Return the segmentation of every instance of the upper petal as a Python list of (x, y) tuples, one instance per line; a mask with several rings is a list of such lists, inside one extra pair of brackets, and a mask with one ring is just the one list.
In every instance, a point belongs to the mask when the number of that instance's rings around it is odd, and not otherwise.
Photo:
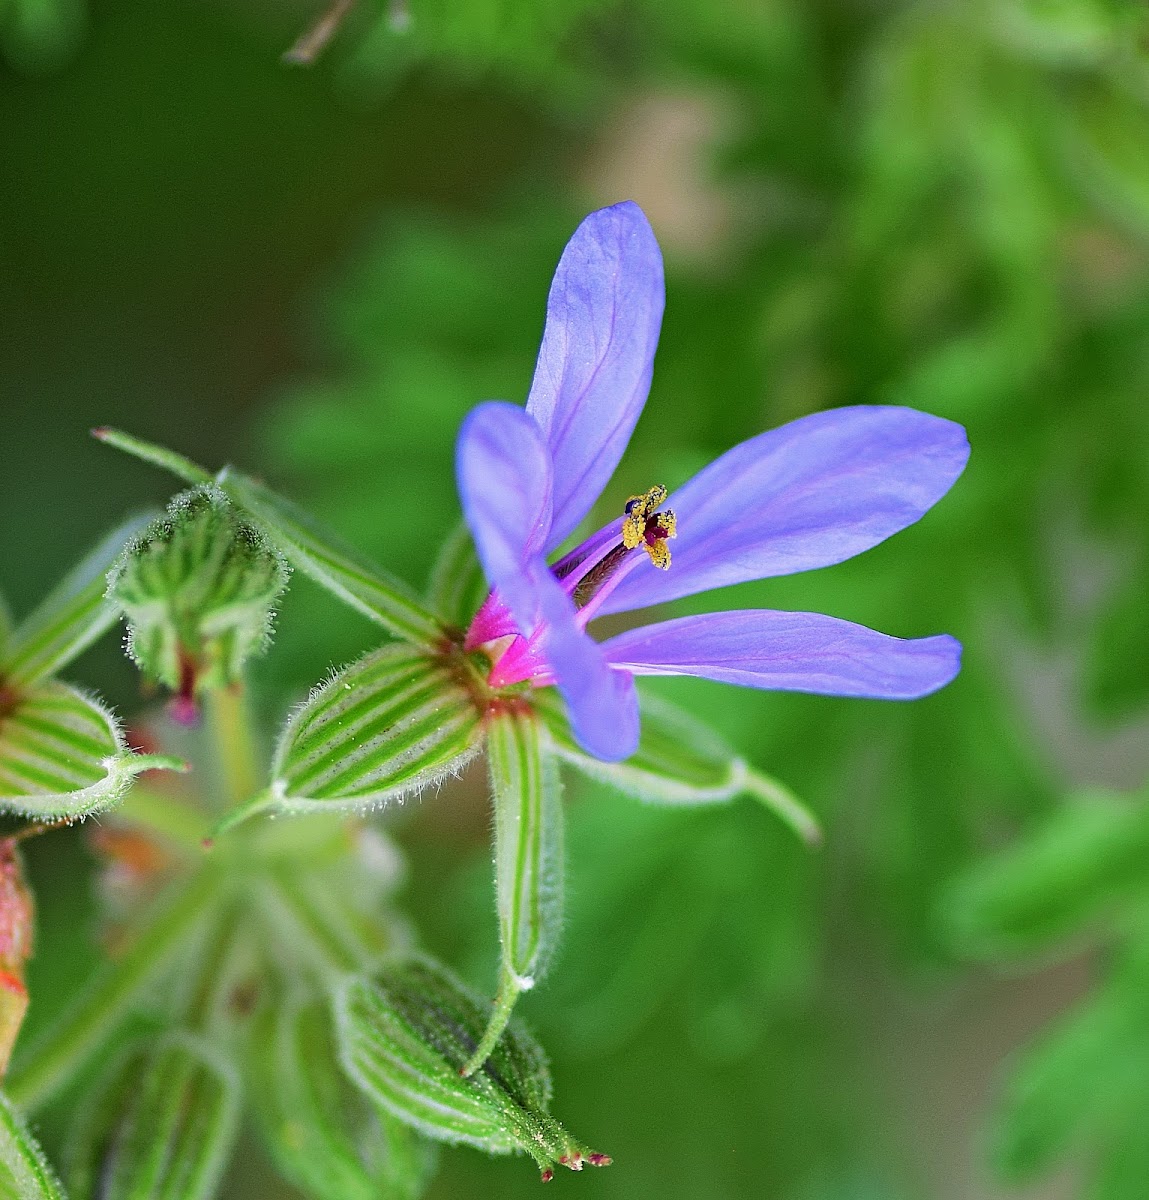
[(494, 400), (480, 405), (470, 412), (462, 425), (456, 447), (457, 484), (464, 514), (487, 578), (510, 608), (522, 632), (529, 633), (539, 621), (537, 594), (526, 565), (541, 555), (550, 533), (552, 502), (552, 470), (550, 456), (536, 425), (520, 406)]
[(662, 256), (647, 219), (635, 203), (626, 202), (591, 213), (579, 226), (561, 256), (548, 297), (546, 325), (526, 408), (542, 431), (554, 464), (553, 526), (547, 549), (553, 549), (578, 525), (605, 486), (623, 454), (648, 394), (664, 303)]
[(636, 674), (691, 675), (762, 689), (798, 691), (842, 696), (908, 700), (927, 695), (953, 680), (960, 668), (961, 644), (947, 635), (911, 640), (895, 638), (853, 623), (817, 613), (744, 610), (689, 616), (632, 630), (604, 642), (601, 648), (608, 661)]
[(963, 427), (950, 421), (905, 407), (856, 406), (815, 413), (741, 443), (706, 467), (666, 502), (679, 519), (670, 571), (658, 571), (639, 566), (620, 581), (599, 611), (619, 612), (749, 580), (793, 573), (838, 563), (868, 549), (916, 521), (946, 493), (963, 470), (970, 451)]

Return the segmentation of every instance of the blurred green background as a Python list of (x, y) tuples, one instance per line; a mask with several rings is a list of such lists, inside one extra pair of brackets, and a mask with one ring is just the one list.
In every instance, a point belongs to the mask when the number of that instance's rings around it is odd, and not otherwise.
[[(964, 673), (946, 691), (912, 706), (750, 693), (689, 681), (665, 688), (806, 798), (826, 821), (826, 847), (812, 855), (750, 801), (702, 813), (653, 810), (570, 781), (567, 939), (550, 980), (523, 1008), (554, 1057), (558, 1116), (616, 1165), (553, 1184), (602, 1197), (815, 1200), (970, 1200), (1007, 1196), (1144, 1200), (1149, 1190), (1149, 812), (1142, 786), (1149, 760), (1149, 12), (1140, 0), (969, 0), (963, 3), (765, 0), (360, 0), (314, 67), (286, 67), (278, 57), (322, 12), (297, 0), (0, 0), (0, 406), (5, 472), (0, 492), (2, 584), (16, 612), (25, 611), (123, 512), (167, 499), (167, 480), (89, 440), (89, 426), (114, 423), (215, 465), (232, 459), (264, 474), (395, 571), (420, 582), (458, 512), (450, 466), (458, 421), (480, 399), (526, 396), (554, 262), (579, 219), (593, 207), (631, 197), (645, 207), (667, 256), (668, 305), (651, 400), (603, 512), (655, 478), (672, 486), (736, 441), (810, 410), (848, 403), (907, 403), (965, 423), (974, 455), (955, 491), (917, 526), (853, 562), (704, 600), (831, 612), (906, 637), (949, 631), (966, 643)], [(489, 991), (495, 940), (482, 772), (387, 819), (411, 863), (405, 898), (426, 945)], [(92, 962), (95, 928), (82, 830), (39, 840), (30, 853), (42, 922), (30, 988), (59, 1002)], [(256, 681), (269, 723), (329, 669), (374, 644), (372, 628), (298, 582)], [(429, 1195), (438, 1200), (534, 1195), (530, 1164), (450, 1149)], [(131, 715), (145, 700), (110, 638), (70, 673)], [(228, 1194), (253, 1200), (288, 1195), (252, 1151)]]

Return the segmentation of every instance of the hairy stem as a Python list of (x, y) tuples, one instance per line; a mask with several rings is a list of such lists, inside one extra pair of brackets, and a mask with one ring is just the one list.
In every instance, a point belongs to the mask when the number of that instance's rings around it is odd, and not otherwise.
[(242, 685), (210, 689), (205, 698), (206, 717), (215, 750), (223, 793), (216, 807), (220, 810), (229, 810), (254, 796), (261, 785), (257, 749)]

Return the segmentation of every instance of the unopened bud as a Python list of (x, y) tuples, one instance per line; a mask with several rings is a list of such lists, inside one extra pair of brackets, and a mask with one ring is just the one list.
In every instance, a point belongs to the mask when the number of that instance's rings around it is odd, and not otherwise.
[(109, 577), (108, 597), (121, 607), (129, 623), (128, 650), (144, 674), (175, 692), (182, 710), (192, 711), (197, 693), (237, 683), (246, 658), (262, 650), (269, 639), (274, 606), (288, 581), (289, 569), (284, 559), (213, 484), (177, 495), (167, 510), (128, 545)]
[(360, 1088), (383, 1108), (427, 1136), (450, 1143), (466, 1143), (492, 1153), (526, 1152), (534, 1159), (546, 1181), (558, 1164), (576, 1172), (586, 1165), (606, 1166), (611, 1160), (575, 1142), (548, 1112), (552, 1085), (542, 1049), (513, 1019), (480, 1069), (467, 1078), (460, 1072), (474, 1053), (487, 1023), (487, 1006), (442, 967), (422, 958), (381, 969), (373, 978), (352, 978), (343, 986), (336, 1003), (337, 1034), (343, 1066)]

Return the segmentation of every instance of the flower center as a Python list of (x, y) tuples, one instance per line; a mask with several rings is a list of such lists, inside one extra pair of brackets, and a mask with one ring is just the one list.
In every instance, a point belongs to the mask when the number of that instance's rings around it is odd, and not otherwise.
[[(658, 511), (658, 506), (667, 498), (667, 488), (657, 484), (643, 494), (630, 497), (624, 507), (621, 544), (616, 543), (597, 561), (583, 571), (571, 594), (577, 608), (585, 609), (596, 596), (601, 598), (605, 585), (619, 576), (619, 569), (631, 556), (631, 551), (641, 546), (655, 567), (666, 571), (671, 566), (671, 553), (666, 541), (677, 536), (676, 516), (671, 510)], [(571, 573), (584, 565), (585, 559), (577, 559), (571, 565)], [(562, 579), (568, 572), (556, 572)]]
[(666, 539), (676, 537), (676, 517), (673, 511), (657, 512), (658, 506), (667, 498), (667, 488), (657, 484), (642, 495), (629, 498), (624, 508), (624, 521), (622, 530), (623, 544), (627, 551), (641, 545), (655, 567), (665, 570), (670, 568), (671, 554)]

